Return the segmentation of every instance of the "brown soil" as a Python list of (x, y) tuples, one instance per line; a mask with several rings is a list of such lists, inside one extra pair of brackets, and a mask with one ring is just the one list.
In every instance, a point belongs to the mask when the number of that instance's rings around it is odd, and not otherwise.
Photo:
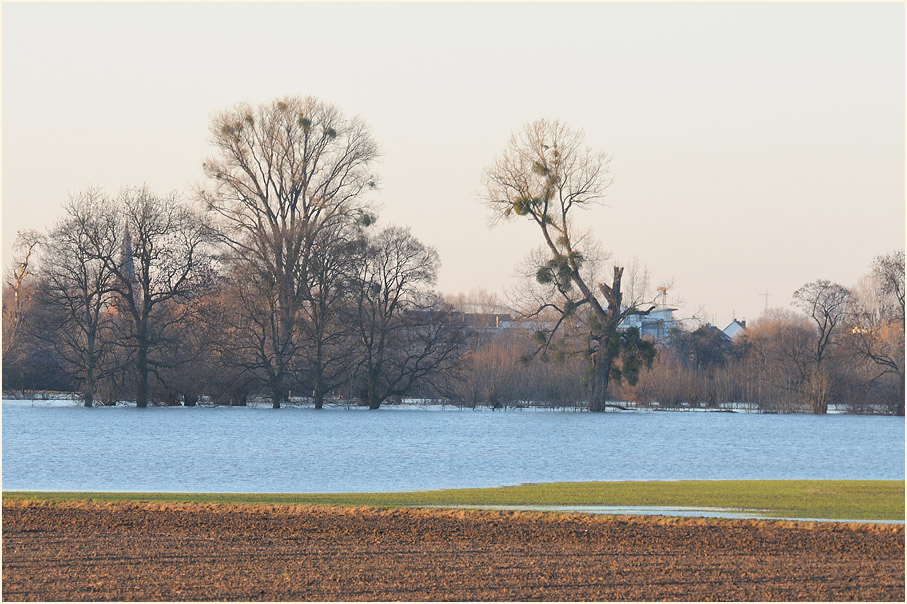
[(905, 600), (905, 526), (761, 521), (646, 518), (494, 512), (274, 506), (73, 503), (55, 505), (7, 501), (3, 502), (2, 595), (4, 600), (715, 600)]

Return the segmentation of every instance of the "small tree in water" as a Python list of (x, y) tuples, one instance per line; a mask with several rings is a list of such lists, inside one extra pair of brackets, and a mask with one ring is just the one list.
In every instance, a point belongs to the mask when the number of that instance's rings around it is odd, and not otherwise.
[(822, 279), (804, 285), (793, 294), (792, 304), (800, 308), (816, 325), (816, 334), (810, 368), (804, 387), (804, 393), (809, 400), (814, 413), (823, 414), (827, 412), (829, 400), (832, 396), (833, 382), (823, 363), (828, 354), (837, 344), (838, 333), (845, 320), (851, 295), (849, 290), (838, 284)]

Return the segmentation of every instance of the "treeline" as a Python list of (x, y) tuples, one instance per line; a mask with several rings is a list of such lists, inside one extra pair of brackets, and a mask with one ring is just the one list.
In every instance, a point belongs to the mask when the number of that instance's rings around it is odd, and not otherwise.
[(371, 170), (379, 148), (362, 122), (314, 98), (285, 98), (260, 106), (239, 105), (214, 117), (209, 131), (217, 155), (202, 163), (209, 184), (194, 192), (200, 203), (186, 203), (173, 194), (162, 197), (145, 187), (125, 189), (114, 196), (93, 189), (74, 197), (65, 205), (65, 216), (47, 233), (23, 233), (4, 297), (4, 387), (79, 388), (86, 405), (120, 400), (195, 404), (203, 394), (218, 403), (243, 404), (251, 394), (265, 393), (277, 408), (295, 391), (310, 394), (317, 407), (331, 394), (345, 392), (376, 408), (388, 397), (427, 387), (459, 357), (464, 332), (433, 289), (439, 264), (438, 254), (402, 227), (376, 228), (368, 194), (377, 182)]
[[(640, 367), (635, 378), (612, 381), (610, 399), (642, 407), (679, 408), (696, 407), (717, 408), (730, 402), (765, 412), (825, 413), (831, 405), (850, 413), (904, 414), (904, 356), (903, 251), (876, 258), (872, 272), (851, 290), (821, 280), (800, 288), (795, 303), (808, 312), (773, 309), (751, 324), (741, 336), (731, 340), (711, 324), (672, 331), (667, 341), (659, 343), (652, 365)], [(531, 404), (586, 408), (591, 368), (587, 355), (569, 353), (588, 344), (582, 330), (565, 330), (557, 352), (540, 353), (532, 327), (488, 328), (469, 319), (490, 316), (480, 308), (495, 309), (497, 301), (486, 296), (441, 299), (430, 292), (423, 307), (395, 316), (397, 338), (389, 338), (385, 351), (385, 385), (392, 375), (401, 379), (396, 389), (386, 388), (381, 401), (394, 396), (438, 398), (460, 405), (502, 407)], [(268, 374), (254, 365), (255, 356), (238, 341), (240, 318), (249, 316), (231, 278), (211, 275), (207, 289), (190, 302), (171, 303), (183, 313), (180, 326), (158, 323), (151, 356), (149, 400), (161, 404), (195, 404), (201, 395), (215, 404), (245, 404), (251, 396), (268, 395)], [(369, 404), (366, 371), (376, 368), (361, 337), (377, 322), (362, 323), (362, 304), (375, 299), (361, 288), (344, 290), (333, 324), (311, 315), (320, 311), (327, 316), (329, 304), (300, 306), (300, 338), (286, 392), (320, 406), (327, 398)], [(79, 372), (72, 335), (61, 331), (60, 309), (47, 301), (43, 268), (19, 290), (29, 309), (23, 316), (29, 326), (16, 336), (11, 355), (4, 354), (4, 383), (6, 388), (71, 390), (81, 388), (87, 402), (85, 374)], [(95, 371), (95, 402), (108, 403), (135, 397), (132, 314), (123, 315), (114, 295), (96, 349), (106, 351)], [(425, 353), (422, 365), (403, 355), (402, 341)], [(404, 231), (390, 229), (397, 237), (385, 242), (399, 244)], [(314, 330), (321, 324), (333, 326), (317, 335)], [(5, 304), (18, 299), (8, 291)]]
[(451, 311), (431, 288), (438, 266), (437, 254), (403, 228), (370, 229), (354, 225), (328, 231), (307, 252), (306, 293), (293, 289), (293, 312), (281, 317), (277, 293), (264, 295), (275, 286), (266, 273), (231, 262), (219, 246), (218, 234), (175, 198), (161, 198), (144, 189), (129, 189), (113, 199), (94, 191), (79, 196), (66, 206), (66, 217), (32, 247), (28, 263), (39, 268), (10, 279), (4, 298), (4, 387), (8, 389), (45, 389), (78, 390), (87, 406), (134, 399), (141, 407), (151, 403), (194, 405), (202, 397), (219, 404), (245, 404), (250, 395), (266, 394), (277, 408), (291, 393), (308, 395), (319, 408), (328, 396), (356, 397), (376, 408), (387, 398), (420, 388), (431, 390), (432, 379), (452, 366), (463, 347), (462, 318)]
[[(826, 413), (832, 405), (845, 412), (904, 415), (905, 385), (904, 358), (904, 251), (876, 257), (870, 272), (852, 289), (822, 279), (805, 285), (793, 295), (791, 310), (772, 309), (750, 325), (741, 336), (730, 339), (714, 326), (706, 324), (671, 330), (670, 336), (658, 345), (657, 353), (649, 366), (644, 365), (631, 377), (612, 374), (611, 401), (634, 403), (638, 407), (677, 408), (699, 407), (715, 409), (730, 403), (758, 411), (784, 413)], [(538, 348), (528, 333), (508, 332), (484, 340), (475, 336), (469, 351), (464, 355), (455, 397), (470, 404), (511, 405), (540, 400), (553, 405), (585, 407), (591, 368), (584, 356), (567, 354), (588, 344), (582, 330), (567, 331), (558, 348), (559, 354), (544, 359), (534, 353)]]
[(775, 309), (763, 315), (739, 337), (729, 342), (714, 327), (702, 326), (691, 332), (678, 330), (634, 387), (625, 389), (624, 397), (644, 404), (656, 401), (668, 407), (692, 403), (714, 408), (726, 402), (742, 402), (765, 412), (825, 414), (831, 405), (846, 412), (904, 415), (905, 390), (904, 305), (904, 251), (877, 257), (870, 273), (852, 290), (822, 279), (805, 285), (793, 295), (793, 304), (803, 312)]
[[(3, 385), (6, 390), (77, 390), (87, 406), (132, 399), (138, 404), (245, 404), (252, 397), (266, 397), (275, 408), (300, 395), (318, 408), (335, 397), (376, 408), (392, 397), (437, 397), (469, 405), (502, 406), (532, 402), (603, 410), (614, 399), (672, 406), (744, 402), (766, 411), (827, 412), (829, 404), (843, 404), (855, 412), (904, 413), (904, 253), (878, 257), (870, 273), (854, 291), (822, 280), (806, 285), (793, 296), (802, 314), (776, 312), (761, 318), (732, 343), (708, 325), (676, 333), (657, 346), (620, 322), (655, 309), (634, 286), (622, 291), (623, 268), (615, 266), (610, 284), (594, 277), (594, 254), (580, 251), (566, 212), (596, 200), (608, 184), (606, 155), (585, 153), (578, 133), (544, 120), (529, 125), (487, 175), (490, 203), (506, 216), (532, 217), (550, 244), (551, 257), (538, 257), (532, 292), (510, 327), (479, 324), (463, 300), (445, 300), (435, 289), (439, 255), (404, 227), (379, 227), (371, 196), (378, 180), (372, 170), (379, 148), (362, 122), (317, 99), (288, 97), (258, 106), (240, 104), (213, 117), (209, 130), (215, 154), (202, 163), (207, 181), (186, 200), (175, 193), (162, 196), (143, 185), (112, 193), (90, 188), (66, 202), (63, 217), (47, 232), (21, 232), (3, 291)], [(525, 161), (525, 147), (535, 151), (535, 160)]]

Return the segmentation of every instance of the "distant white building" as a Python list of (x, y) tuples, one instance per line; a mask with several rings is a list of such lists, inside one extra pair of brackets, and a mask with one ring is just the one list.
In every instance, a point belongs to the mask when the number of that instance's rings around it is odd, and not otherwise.
[(745, 320), (740, 321), (740, 320), (735, 319), (726, 327), (722, 331), (729, 340), (734, 340), (744, 334), (746, 330), (746, 324)]
[(657, 341), (664, 341), (670, 336), (670, 330), (677, 326), (676, 322), (673, 317), (673, 312), (678, 309), (667, 307), (663, 307), (654, 310), (644, 315), (629, 315), (619, 324), (619, 329), (626, 329), (631, 327), (635, 327), (639, 330), (642, 337), (648, 337)]

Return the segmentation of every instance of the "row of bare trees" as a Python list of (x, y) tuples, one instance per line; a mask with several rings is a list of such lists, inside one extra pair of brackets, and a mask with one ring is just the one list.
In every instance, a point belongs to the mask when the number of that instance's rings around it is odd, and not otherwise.
[(5, 388), (79, 388), (86, 405), (117, 400), (195, 404), (203, 394), (216, 402), (244, 403), (251, 394), (266, 396), (275, 408), (302, 392), (320, 409), (330, 396), (354, 397), (375, 409), (390, 397), (418, 393), (494, 405), (530, 400), (602, 410), (620, 399), (663, 404), (749, 402), (763, 409), (825, 412), (831, 402), (866, 403), (861, 409), (873, 408), (876, 393), (893, 391), (894, 411), (903, 414), (904, 253), (879, 257), (871, 274), (853, 291), (824, 280), (807, 284), (793, 295), (802, 314), (776, 313), (762, 317), (739, 343), (724, 342), (712, 327), (678, 333), (661, 349), (624, 323), (657, 307), (644, 272), (612, 262), (582, 225), (582, 212), (601, 203), (610, 181), (608, 155), (587, 147), (582, 133), (557, 121), (539, 120), (523, 127), (484, 172), (484, 200), (498, 220), (523, 219), (535, 226), (542, 246), (528, 256), (521, 317), (528, 330), (467, 334), (465, 312), (456, 312), (433, 290), (440, 261), (436, 252), (401, 227), (376, 228), (370, 195), (378, 183), (372, 169), (380, 151), (364, 123), (315, 98), (286, 97), (257, 106), (241, 104), (213, 116), (209, 131), (215, 154), (202, 163), (207, 183), (196, 187), (194, 204), (141, 187), (124, 189), (113, 197), (93, 188), (69, 200), (62, 219), (47, 233), (23, 232), (3, 297), (3, 375)]
[[(375, 232), (368, 194), (377, 184), (372, 169), (379, 148), (363, 123), (314, 98), (287, 97), (257, 106), (240, 104), (213, 117), (209, 133), (216, 154), (202, 163), (208, 183), (194, 191), (203, 206), (196, 212), (173, 196), (161, 198), (144, 188), (125, 190), (112, 199), (93, 189), (69, 202), (64, 220), (44, 237), (44, 265), (36, 276), (31, 335), (78, 386), (91, 406), (100, 387), (108, 401), (131, 389), (139, 407), (153, 398), (196, 400), (201, 392), (242, 401), (251, 391), (264, 392), (278, 408), (292, 389), (308, 391), (319, 408), (329, 394), (345, 389), (375, 408), (385, 399), (443, 381), (449, 392), (459, 375), (452, 370), (463, 344), (462, 314), (453, 314), (432, 290), (439, 261), (436, 253), (405, 230), (393, 227)], [(587, 149), (581, 132), (541, 119), (520, 131), (485, 174), (486, 200), (499, 217), (528, 217), (539, 227), (546, 249), (534, 255), (536, 304), (527, 317), (556, 316), (533, 334), (534, 349), (523, 355), (541, 360), (571, 356), (589, 375), (551, 389), (551, 398), (563, 398), (582, 383), (592, 411), (604, 410), (612, 378), (636, 380), (640, 366), (651, 363), (655, 348), (632, 333), (618, 333), (617, 325), (630, 314), (645, 314), (638, 298), (623, 295), (623, 267), (614, 266), (610, 282), (598, 280), (600, 256), (573, 214), (600, 201), (610, 182), (607, 155)], [(28, 252), (10, 280), (13, 295), (3, 323), (13, 339), (27, 312), (18, 295), (30, 269)], [(31, 369), (29, 363), (4, 362), (6, 386)]]
[(239, 105), (214, 117), (210, 130), (216, 155), (202, 163), (209, 184), (196, 189), (202, 208), (182, 201), (176, 195), (158, 196), (145, 187), (125, 189), (113, 198), (96, 189), (71, 198), (63, 218), (47, 233), (23, 237), (23, 253), (13, 266), (4, 299), (4, 371), (5, 387), (24, 381), (34, 357), (50, 358), (81, 392), (86, 404), (132, 397), (140, 408), (155, 400), (194, 404), (203, 393), (221, 401), (245, 402), (250, 393), (264, 392), (278, 408), (292, 391), (309, 393), (319, 408), (330, 393), (349, 392), (373, 407), (424, 382), (457, 358), (463, 333), (433, 289), (439, 264), (438, 254), (401, 227), (375, 228), (366, 193), (376, 185), (370, 169), (379, 152), (363, 122), (313, 98), (285, 98), (259, 106)]
[(900, 251), (877, 257), (870, 273), (851, 289), (822, 279), (806, 284), (794, 293), (792, 303), (800, 312), (774, 308), (748, 327), (745, 335), (732, 342), (722, 338), (716, 329), (707, 325), (690, 332), (677, 331), (648, 372), (644, 372), (636, 386), (626, 389), (623, 396), (644, 403), (658, 402), (663, 405), (700, 404), (713, 407), (726, 402), (741, 402), (765, 411), (826, 413), (832, 404), (851, 412), (904, 414), (904, 253)]

